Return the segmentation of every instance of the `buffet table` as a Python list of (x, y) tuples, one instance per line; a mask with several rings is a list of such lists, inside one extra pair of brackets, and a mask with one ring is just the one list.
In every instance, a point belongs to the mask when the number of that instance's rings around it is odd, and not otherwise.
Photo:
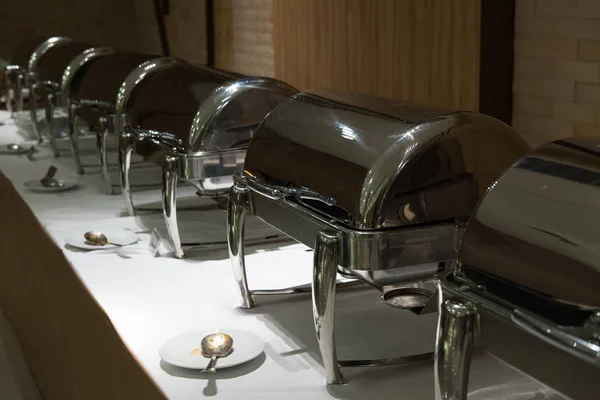
[[(225, 399), (434, 399), (433, 364), (399, 367), (343, 369), (347, 384), (326, 387), (313, 326), (310, 295), (258, 297), (256, 309), (244, 310), (239, 307), (239, 292), (233, 279), (226, 247), (209, 250), (188, 249), (184, 260), (167, 257), (153, 257), (149, 251), (150, 231), (156, 223), (163, 228), (159, 188), (134, 193), (135, 204), (152, 210), (137, 217), (127, 217), (123, 197), (105, 195), (99, 169), (82, 176), (79, 188), (61, 193), (32, 193), (23, 187), (25, 181), (42, 178), (50, 164), (59, 167), (57, 177), (76, 175), (72, 157), (54, 159), (49, 149), (41, 146), (33, 162), (24, 156), (0, 155), (0, 170), (8, 180), (0, 180), (0, 203), (3, 209), (3, 238), (32, 237), (43, 241), (44, 231), (34, 223), (23, 223), (25, 214), (6, 210), (26, 210), (25, 202), (56, 245), (13, 243), (14, 248), (29, 250), (45, 267), (60, 262), (62, 251), (74, 273), (65, 270), (61, 276), (21, 274), (13, 282), (22, 287), (0, 285), (0, 290), (12, 292), (0, 294), (0, 302), (11, 301), (9, 317), (43, 395), (48, 398), (93, 398), (85, 394), (106, 392), (105, 385), (112, 385), (111, 398), (142, 398), (197, 399), (204, 396)], [(337, 343), (341, 358), (379, 358), (433, 350), (437, 314), (419, 316), (387, 306), (376, 291), (366, 288), (338, 293), (336, 305)], [(212, 328), (248, 330), (265, 340), (265, 353), (248, 363), (209, 375), (172, 366), (160, 360), (157, 349), (168, 339), (192, 331)], [(248, 248), (247, 261), (250, 285), (257, 288), (278, 288), (310, 282), (313, 253), (301, 245), (289, 242)], [(563, 398), (499, 360), (481, 351), (473, 361), (469, 399), (498, 399)], [(139, 243), (118, 250), (82, 251), (65, 246), (65, 237), (69, 234), (111, 228), (129, 229), (139, 236)], [(36, 343), (35, 337), (51, 335), (57, 332), (36, 331), (36, 327), (52, 327), (52, 318), (41, 308), (36, 316), (35, 307), (15, 306), (18, 292), (24, 305), (28, 303), (27, 292), (43, 293), (48, 302), (67, 318), (56, 330), (74, 330), (79, 340), (65, 341), (61, 349), (45, 348)], [(197, 211), (192, 209), (179, 212), (179, 221), (194, 221), (182, 229), (190, 236), (224, 235), (224, 230), (210, 222), (226, 215), (223, 210)], [(0, 145), (21, 141), (4, 111), (0, 116)], [(190, 189), (182, 188), (179, 193), (185, 204), (202, 205)], [(9, 268), (8, 264), (0, 264), (0, 279)], [(68, 382), (77, 382), (72, 390), (63, 386)], [(93, 328), (104, 316), (104, 327)], [(89, 156), (83, 163), (94, 163), (95, 157)], [(37, 370), (36, 365), (45, 366), (46, 370)]]

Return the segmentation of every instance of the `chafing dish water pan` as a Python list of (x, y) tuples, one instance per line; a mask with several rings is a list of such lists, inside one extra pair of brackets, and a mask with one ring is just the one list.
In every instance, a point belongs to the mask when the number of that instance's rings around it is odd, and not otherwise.
[(454, 268), (440, 283), (444, 298), (441, 303), (436, 350), (436, 373), (437, 391), (440, 399), (466, 400), (471, 354), (474, 348), (480, 346), (541, 381), (575, 399), (598, 399), (598, 393), (594, 384), (600, 376), (600, 231), (600, 139), (571, 138), (546, 144), (520, 160), (504, 173), (481, 200), (468, 224)]
[[(424, 306), (436, 292), (424, 290), (449, 261), (454, 260), (464, 225), (481, 195), (500, 174), (530, 149), (523, 139), (502, 122), (474, 112), (455, 112), (347, 93), (298, 94), (281, 104), (266, 117), (249, 145), (243, 173), (236, 177), (230, 195), (228, 210), (228, 242), (234, 273), (241, 292), (243, 309), (253, 307), (252, 294), (287, 293), (291, 291), (249, 291), (246, 277), (243, 242), (246, 213), (251, 213), (300, 242), (315, 248), (312, 290), (315, 327), (326, 372), (326, 383), (341, 383), (342, 379), (334, 345), (334, 302), (337, 271), (355, 277), (379, 288), (391, 285), (406, 284), (407, 301), (394, 301), (410, 308)], [(398, 362), (420, 361), (433, 358), (430, 354), (398, 358)], [(345, 361), (342, 365), (351, 365), (357, 362)]]
[(135, 214), (129, 183), (130, 158), (133, 151), (163, 168), (162, 186), (164, 215), (170, 238), (174, 246), (177, 258), (183, 256), (176, 216), (176, 189), (178, 178), (191, 183), (197, 188), (199, 195), (207, 197), (226, 197), (233, 182), (232, 175), (242, 169), (246, 148), (255, 130), (267, 113), (297, 91), (288, 85), (276, 80), (267, 78), (249, 78), (208, 67), (196, 66), (170, 58), (162, 58), (143, 64), (128, 75), (121, 88), (117, 100), (117, 114), (122, 117), (121, 136), (119, 146), (119, 158), (122, 191), (130, 216)]

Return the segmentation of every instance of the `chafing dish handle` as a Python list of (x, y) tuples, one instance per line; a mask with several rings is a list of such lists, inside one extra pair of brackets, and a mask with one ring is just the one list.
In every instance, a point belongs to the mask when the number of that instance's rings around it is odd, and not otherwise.
[(512, 322), (528, 333), (549, 344), (560, 348), (566, 352), (571, 354), (593, 364), (600, 366), (600, 346), (589, 342), (548, 324), (516, 308), (511, 315)]

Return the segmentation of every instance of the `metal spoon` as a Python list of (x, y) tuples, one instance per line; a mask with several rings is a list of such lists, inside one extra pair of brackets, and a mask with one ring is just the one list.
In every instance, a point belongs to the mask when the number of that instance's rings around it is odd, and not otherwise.
[(212, 373), (216, 372), (216, 366), (218, 358), (228, 357), (233, 350), (233, 339), (229, 335), (222, 333), (214, 333), (206, 336), (202, 339), (201, 346), (202, 354), (207, 358), (211, 358), (206, 368), (201, 373)]
[(57, 172), (57, 168), (53, 166), (50, 166), (46, 174), (40, 181), (43, 186), (48, 187), (60, 187), (64, 186), (64, 182), (61, 180), (56, 180), (54, 177), (55, 173)]
[(86, 244), (96, 246), (104, 246), (107, 244), (111, 244), (117, 246), (122, 246), (124, 245), (108, 241), (107, 237), (101, 232), (97, 231), (89, 231), (84, 234), (84, 238), (86, 239)]

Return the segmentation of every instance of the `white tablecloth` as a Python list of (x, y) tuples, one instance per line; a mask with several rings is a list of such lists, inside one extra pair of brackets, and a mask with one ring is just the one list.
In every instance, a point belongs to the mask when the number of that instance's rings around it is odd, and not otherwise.
[[(121, 196), (105, 196), (100, 175), (96, 169), (82, 177), (80, 189), (59, 194), (33, 193), (23, 189), (23, 181), (41, 178), (51, 163), (59, 168), (57, 177), (76, 175), (71, 157), (53, 159), (47, 148), (42, 147), (33, 162), (24, 156), (0, 155), (0, 169), (12, 182), (54, 239), (63, 249), (73, 267), (112, 321), (122, 339), (169, 398), (185, 400), (212, 397), (223, 399), (434, 399), (433, 365), (343, 369), (347, 384), (326, 387), (312, 321), (310, 296), (258, 297), (253, 311), (239, 308), (239, 295), (231, 272), (226, 249), (206, 251), (190, 250), (186, 259), (152, 258), (148, 252), (149, 233), (139, 233), (140, 243), (118, 251), (103, 250), (89, 253), (64, 247), (64, 238), (69, 232), (119, 227), (137, 232), (148, 230), (148, 219), (123, 217), (125, 210)], [(370, 358), (429, 351), (433, 349), (436, 315), (417, 316), (407, 311), (396, 310), (384, 304), (375, 290), (339, 292), (336, 301), (336, 331), (340, 358)], [(244, 365), (219, 372), (213, 376), (174, 367), (161, 362), (157, 350), (167, 339), (187, 332), (208, 328), (231, 328), (248, 330), (262, 337), (266, 343), (264, 355)], [(469, 399), (504, 399), (561, 398), (549, 389), (488, 354), (478, 352), (472, 365)], [(274, 245), (267, 249), (250, 248), (247, 257), (249, 285), (253, 288), (274, 288), (310, 282), (312, 255), (303, 245), (289, 244), (282, 247)], [(161, 191), (155, 189), (133, 194), (136, 204), (158, 202)], [(0, 145), (20, 141), (11, 123), (0, 127)], [(191, 188), (180, 190), (181, 197), (193, 196)], [(159, 214), (152, 216), (153, 221), (162, 222)], [(0, 113), (0, 121), (7, 120), (7, 113)]]

